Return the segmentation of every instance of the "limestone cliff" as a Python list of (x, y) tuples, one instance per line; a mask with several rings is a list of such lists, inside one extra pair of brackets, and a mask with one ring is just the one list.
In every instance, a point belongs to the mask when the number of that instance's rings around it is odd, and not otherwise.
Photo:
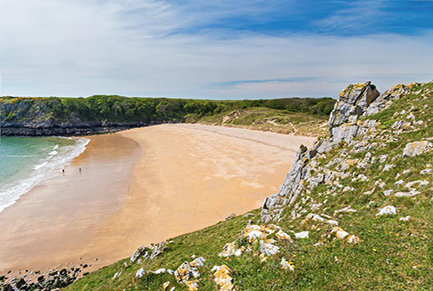
[[(278, 193), (266, 198), (262, 206), (262, 221), (266, 223), (280, 220), (282, 211), (288, 206), (292, 205), (303, 192), (308, 191), (321, 184), (331, 182), (337, 174), (329, 171), (324, 174), (319, 174), (312, 177), (311, 172), (314, 166), (315, 157), (329, 151), (341, 142), (351, 143), (354, 138), (358, 136), (362, 136), (374, 128), (376, 124), (376, 120), (359, 121), (360, 116), (366, 116), (378, 113), (388, 108), (394, 101), (399, 99), (409, 93), (411, 87), (400, 84), (395, 86), (381, 95), (376, 88), (371, 82), (352, 84), (348, 86), (341, 92), (332, 112), (329, 119), (329, 138), (324, 140), (316, 140), (312, 149), (308, 149), (304, 146), (300, 147), (296, 154), (294, 162)], [(375, 145), (374, 143), (364, 142), (357, 142), (355, 146), (362, 150), (367, 150)], [(296, 209), (292, 209), (292, 216), (296, 217)]]

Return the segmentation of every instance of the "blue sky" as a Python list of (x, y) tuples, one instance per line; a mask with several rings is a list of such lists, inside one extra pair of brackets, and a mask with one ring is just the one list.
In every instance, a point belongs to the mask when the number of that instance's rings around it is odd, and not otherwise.
[(29, 96), (87, 96), (95, 94), (118, 94), (128, 96), (156, 96), (219, 99), (248, 99), (300, 96), (336, 96), (348, 83), (372, 80), (382, 92), (399, 82), (428, 81), (433, 80), (433, 1), (425, 0), (400, 1), (370, 0), (347, 1), (289, 0), (233, 0), (211, 1), (189, 0), (164, 1), (152, 0), (1, 0), (0, 5), (1, 31), (1, 67), (2, 83), (0, 95)]

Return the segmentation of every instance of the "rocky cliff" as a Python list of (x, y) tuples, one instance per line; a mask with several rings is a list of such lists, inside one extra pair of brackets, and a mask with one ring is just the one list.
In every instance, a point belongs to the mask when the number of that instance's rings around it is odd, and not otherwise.
[(1, 135), (6, 136), (72, 136), (96, 134), (114, 132), (136, 127), (146, 126), (147, 122), (112, 122), (105, 120), (97, 119), (93, 120), (85, 120), (81, 117), (73, 113), (63, 117), (56, 116), (54, 110), (49, 105), (46, 98), (23, 98), (20, 100), (15, 99), (7, 100), (0, 100), (0, 104), (1, 122)]
[[(352, 84), (348, 86), (341, 92), (332, 112), (329, 119), (329, 138), (316, 141), (312, 149), (307, 149), (304, 145), (297, 151), (295, 160), (291, 168), (278, 193), (266, 198), (262, 206), (262, 221), (265, 223), (272, 221), (279, 221), (283, 210), (288, 206), (292, 205), (299, 197), (310, 191), (317, 186), (322, 184), (332, 182), (339, 174), (343, 179), (345, 174), (328, 171), (314, 175), (310, 174), (315, 170), (316, 162), (316, 156), (328, 152), (340, 144), (340, 142), (345, 142), (354, 147), (356, 152), (360, 152), (367, 151), (371, 148), (377, 145), (368, 141), (370, 137), (365, 134), (375, 130), (377, 121), (373, 119), (361, 121), (358, 119), (362, 116), (369, 116), (380, 112), (390, 107), (393, 102), (403, 97), (409, 93), (414, 84), (407, 86), (400, 84), (395, 86), (381, 95), (370, 81), (365, 83)], [(292, 217), (297, 217), (296, 207), (292, 211)], [(360, 138), (356, 141), (353, 141), (356, 137)]]

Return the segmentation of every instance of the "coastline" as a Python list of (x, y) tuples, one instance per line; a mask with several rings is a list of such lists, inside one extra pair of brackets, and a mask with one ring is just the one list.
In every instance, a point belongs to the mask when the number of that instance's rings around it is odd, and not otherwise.
[[(5, 246), (0, 252), (0, 274), (9, 270), (32, 269), (41, 269), (69, 263), (92, 262), (92, 266), (89, 270), (98, 268), (128, 256), (140, 245), (156, 242), (184, 233), (193, 231), (218, 222), (232, 213), (240, 214), (259, 207), (264, 198), (276, 192), (290, 167), (295, 151), (301, 143), (310, 145), (314, 138), (300, 137), (239, 129), (186, 124), (168, 124), (130, 130), (102, 136), (91, 136), (87, 149), (66, 168), (66, 179), (60, 176), (46, 181), (24, 195), (12, 206), (0, 213), (0, 227), (5, 229), (0, 238)], [(78, 166), (83, 169), (82, 175), (78, 175)]]

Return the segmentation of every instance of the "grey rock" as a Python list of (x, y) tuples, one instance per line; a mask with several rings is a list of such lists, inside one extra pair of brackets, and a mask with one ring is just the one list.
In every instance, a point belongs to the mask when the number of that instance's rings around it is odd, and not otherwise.
[(406, 144), (406, 145), (403, 152), (403, 156), (406, 157), (413, 157), (427, 152), (433, 149), (433, 145), (431, 142), (422, 140), (423, 141), (418, 141)]
[(358, 119), (365, 111), (368, 106), (378, 97), (380, 93), (377, 90), (373, 84), (372, 86), (370, 81), (365, 83), (357, 84), (351, 84), (341, 93), (339, 98), (334, 107), (329, 120), (330, 138), (333, 139), (335, 133), (332, 129), (342, 125), (345, 123), (355, 123)]

